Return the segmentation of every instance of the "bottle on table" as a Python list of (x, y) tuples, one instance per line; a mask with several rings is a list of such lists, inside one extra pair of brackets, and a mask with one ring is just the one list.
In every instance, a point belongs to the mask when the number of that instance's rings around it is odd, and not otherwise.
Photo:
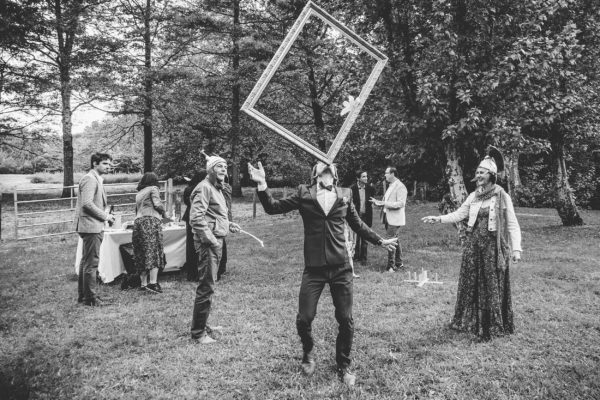
[[(110, 214), (108, 215), (113, 215), (114, 217), (114, 205), (111, 205), (108, 213)], [(114, 222), (114, 220), (110, 221), (110, 220), (106, 222), (108, 222), (108, 226), (111, 227), (113, 226)]]

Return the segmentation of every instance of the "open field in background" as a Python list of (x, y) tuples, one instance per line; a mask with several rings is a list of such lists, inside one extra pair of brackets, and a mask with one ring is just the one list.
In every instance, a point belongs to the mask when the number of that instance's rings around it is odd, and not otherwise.
[[(43, 173), (39, 172), (34, 174), (0, 174), (0, 191), (8, 193), (15, 189), (30, 188), (61, 188), (63, 181), (63, 173)], [(104, 175), (105, 183), (139, 182), (141, 178), (142, 174), (134, 174), (117, 173)], [(76, 185), (85, 173), (83, 172), (76, 172), (74, 175), (74, 181)]]
[[(409, 204), (404, 242), (406, 264), (414, 271), (424, 268), (438, 275), (445, 285), (421, 288), (402, 282), (404, 275), (379, 273), (385, 261), (385, 252), (370, 246), (368, 265), (357, 267), (361, 277), (355, 281), (355, 325), (354, 368), (359, 377), (357, 387), (348, 390), (335, 380), (334, 355), (336, 325), (329, 293), (325, 289), (314, 326), (318, 370), (311, 379), (300, 375), (301, 347), (295, 332), (297, 297), (302, 268), (302, 226), (296, 213), (279, 217), (264, 216), (260, 206), (258, 219), (240, 215), (241, 226), (266, 241), (264, 250), (245, 235), (232, 235), (228, 240), (230, 274), (218, 286), (210, 324), (224, 326), (214, 346), (195, 345), (188, 337), (195, 286), (176, 273), (160, 277), (165, 293), (156, 295), (120, 290), (118, 284), (101, 286), (100, 292), (115, 304), (98, 310), (76, 305), (77, 283), (73, 271), (76, 236), (0, 243), (0, 398), (93, 399), (539, 399), (596, 399), (600, 397), (600, 212), (583, 212), (587, 226), (563, 229), (554, 209), (517, 209), (523, 230), (524, 261), (511, 271), (516, 334), (480, 345), (472, 336), (447, 330), (445, 326), (453, 313), (460, 256), (452, 226), (420, 224), (419, 217), (437, 212), (435, 204)], [(236, 204), (235, 214), (242, 214), (242, 205)]]
[[(35, 212), (53, 210), (64, 210), (53, 213), (48, 213), (20, 216), (20, 226), (43, 223), (54, 221), (68, 221), (73, 219), (74, 211), (68, 211), (76, 205), (76, 199), (61, 199), (49, 201), (19, 204), (19, 213)], [(2, 209), (1, 238), (5, 240), (15, 238), (14, 225), (15, 218), (12, 193), (5, 193), (1, 205)], [(118, 204), (135, 203), (135, 194), (125, 194), (131, 192), (135, 193), (137, 182), (116, 186), (106, 186), (109, 204)], [(72, 228), (72, 222), (66, 222), (36, 227), (31, 227), (20, 229), (20, 237), (46, 234), (50, 233), (69, 232)], [(254, 188), (243, 188), (243, 198), (235, 199), (234, 218), (252, 217), (253, 208), (252, 203)], [(37, 200), (57, 198), (61, 196), (62, 187), (59, 186), (42, 190), (30, 190), (19, 192), (19, 200)], [(116, 205), (115, 213), (135, 213), (135, 205), (122, 206)], [(282, 197), (284, 189), (278, 188), (272, 190), (276, 198)], [(186, 185), (174, 185), (174, 191), (178, 190), (182, 194)], [(133, 215), (123, 216), (122, 221), (125, 222), (134, 219)], [(257, 207), (257, 215), (264, 212), (258, 202)], [(185, 208), (182, 202), (182, 215)], [(289, 194), (292, 189), (285, 189)]]

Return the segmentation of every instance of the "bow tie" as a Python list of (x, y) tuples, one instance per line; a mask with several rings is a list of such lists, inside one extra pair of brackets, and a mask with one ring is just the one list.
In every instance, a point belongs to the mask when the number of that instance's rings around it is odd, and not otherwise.
[(321, 182), (319, 182), (319, 187), (326, 190), (332, 191), (333, 189), (333, 185), (325, 185)]

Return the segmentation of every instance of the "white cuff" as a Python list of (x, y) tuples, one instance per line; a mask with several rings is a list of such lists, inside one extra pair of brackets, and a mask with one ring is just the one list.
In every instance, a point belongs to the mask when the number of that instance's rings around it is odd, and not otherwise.
[(257, 190), (260, 191), (265, 191), (267, 188), (267, 184), (265, 183), (263, 184), (258, 184), (257, 186)]

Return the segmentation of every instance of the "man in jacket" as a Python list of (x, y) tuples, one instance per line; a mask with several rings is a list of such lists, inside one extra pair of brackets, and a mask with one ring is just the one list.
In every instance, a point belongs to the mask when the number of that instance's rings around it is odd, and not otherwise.
[(387, 167), (385, 171), (385, 179), (389, 185), (382, 200), (371, 199), (371, 203), (384, 208), (383, 220), (386, 230), (386, 234), (388, 238), (396, 238), (398, 245), (394, 250), (388, 252), (387, 272), (394, 272), (404, 269), (400, 236), (401, 227), (405, 225), (405, 210), (407, 195), (407, 190), (405, 186), (397, 177), (397, 171), (395, 167)]
[(267, 187), (264, 169), (259, 161), (257, 169), (248, 164), (251, 179), (258, 184), (258, 196), (267, 214), (279, 214), (298, 209), (304, 225), (304, 255), (305, 265), (299, 295), (299, 307), (296, 321), (297, 329), (303, 348), (302, 369), (307, 376), (314, 373), (316, 364), (312, 353), (314, 345), (311, 328), (312, 322), (316, 314), (318, 301), (325, 284), (329, 285), (335, 309), (335, 316), (339, 326), (336, 344), (336, 358), (338, 377), (348, 386), (354, 385), (356, 377), (349, 369), (354, 327), (352, 314), (353, 294), (353, 282), (352, 271), (348, 262), (344, 234), (344, 221), (361, 237), (375, 244), (391, 249), (395, 240), (384, 240), (367, 226), (360, 218), (353, 204), (350, 190), (336, 187), (337, 177), (335, 166), (319, 162), (312, 170), (312, 186), (300, 185), (296, 193), (281, 200), (274, 199)]
[(91, 169), (79, 182), (78, 196), (74, 221), (75, 228), (83, 242), (83, 251), (78, 273), (78, 302), (88, 306), (99, 306), (104, 303), (96, 295), (96, 285), (100, 246), (103, 238), (103, 232), (106, 220), (110, 223), (114, 223), (114, 216), (106, 212), (107, 198), (103, 185), (103, 180), (101, 176), (110, 170), (112, 159), (110, 155), (102, 153), (96, 153), (91, 156)]
[(206, 170), (207, 174), (206, 178), (198, 184), (191, 194), (190, 222), (194, 235), (194, 242), (195, 248), (198, 253), (198, 263), (199, 283), (197, 288), (193, 311), (191, 334), (192, 338), (203, 344), (210, 344), (216, 341), (208, 335), (207, 323), (212, 302), (211, 300), (214, 288), (222, 252), (224, 237), (230, 232), (239, 232), (240, 228), (237, 224), (230, 222), (228, 215), (228, 208), (222, 190), (222, 185), (227, 173), (227, 163), (222, 157), (210, 156), (207, 160)]
[[(368, 182), (368, 172), (359, 169), (356, 174), (356, 182), (351, 187), (353, 202), (358, 212), (361, 219), (367, 226), (372, 227), (372, 214), (373, 216), (372, 203), (368, 200), (374, 196), (374, 189)], [(356, 235), (354, 235), (355, 247), (354, 256), (354, 260), (357, 260), (364, 264), (367, 260), (367, 241)]]

